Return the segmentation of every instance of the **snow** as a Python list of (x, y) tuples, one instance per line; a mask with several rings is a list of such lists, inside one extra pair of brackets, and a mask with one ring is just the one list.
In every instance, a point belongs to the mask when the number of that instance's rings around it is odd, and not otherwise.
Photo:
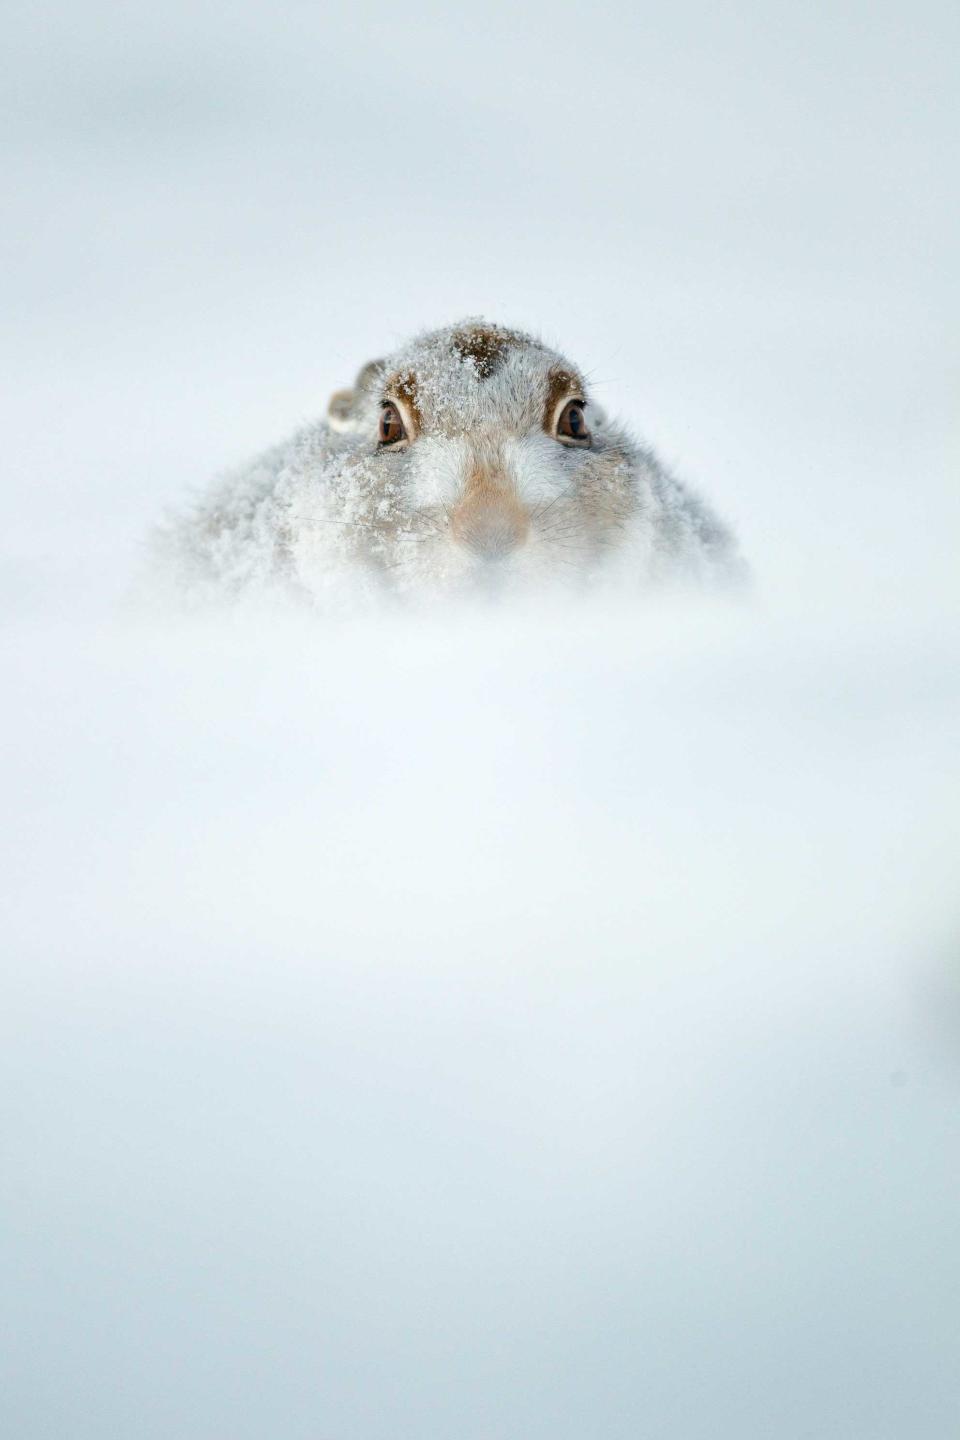
[[(496, 63), (440, 13), (363, 8), (322, 22), (306, 10), (143, 9), (124, 26), (91, 2), (39, 22), (15, 6), (4, 48), (19, 117), (0, 160), (22, 227), (6, 232), (2, 670), (3, 826), (0, 1433), (19, 1439), (574, 1440), (852, 1437), (940, 1440), (956, 1428), (960, 1019), (957, 754), (960, 627), (956, 289), (945, 284), (956, 248), (954, 11), (798, 13), (621, 10), (589, 21), (590, 63), (572, 77), (569, 14), (491, 12), (510, 42)], [(542, 334), (587, 369), (592, 389), (734, 522), (757, 583), (741, 600), (574, 598), (319, 617), (252, 606), (190, 620), (130, 603), (149, 527), (191, 490), (311, 422), (364, 361), (420, 329), (471, 312)]]
[(180, 626), (22, 622), (6, 629), (6, 785), (3, 1051), (6, 1076), (7, 1411), (10, 1434), (477, 1435), (944, 1434), (955, 1404), (958, 990), (957, 949), (956, 638), (913, 627), (888, 635), (779, 621), (749, 611), (628, 614), (585, 611), (438, 616), (433, 622), (251, 620)]

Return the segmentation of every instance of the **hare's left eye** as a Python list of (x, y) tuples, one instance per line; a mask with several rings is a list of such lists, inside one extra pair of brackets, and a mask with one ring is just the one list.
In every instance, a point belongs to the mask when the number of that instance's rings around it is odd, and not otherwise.
[(383, 448), (395, 445), (407, 438), (406, 431), (401, 416), (396, 406), (389, 402), (384, 404), (381, 410), (379, 425), (379, 443)]
[(584, 402), (580, 400), (571, 400), (566, 405), (558, 417), (556, 432), (557, 438), (564, 443), (582, 446), (589, 446), (591, 438), (584, 412)]

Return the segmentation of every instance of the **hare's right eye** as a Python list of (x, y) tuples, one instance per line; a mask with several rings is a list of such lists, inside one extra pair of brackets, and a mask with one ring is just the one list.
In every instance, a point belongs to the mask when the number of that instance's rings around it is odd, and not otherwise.
[(384, 447), (392, 446), (407, 438), (406, 431), (401, 416), (395, 405), (388, 402), (382, 406), (379, 424), (379, 444)]
[(562, 443), (584, 447), (591, 443), (591, 435), (585, 419), (583, 400), (576, 399), (568, 402), (558, 417), (556, 433), (557, 437)]

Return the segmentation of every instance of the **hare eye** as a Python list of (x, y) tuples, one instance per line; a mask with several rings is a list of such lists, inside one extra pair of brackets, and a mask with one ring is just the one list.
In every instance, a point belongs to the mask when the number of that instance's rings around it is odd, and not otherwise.
[(381, 446), (391, 446), (407, 438), (405, 429), (398, 410), (392, 403), (385, 403), (381, 410), (379, 425), (379, 442)]
[(561, 413), (557, 423), (557, 437), (567, 442), (586, 446), (590, 441), (590, 433), (587, 426), (584, 413), (584, 402), (579, 400), (572, 400), (566, 405)]

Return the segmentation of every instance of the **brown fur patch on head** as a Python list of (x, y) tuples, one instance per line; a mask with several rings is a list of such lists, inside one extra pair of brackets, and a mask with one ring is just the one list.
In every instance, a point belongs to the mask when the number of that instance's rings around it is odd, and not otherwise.
[(554, 367), (548, 374), (548, 389), (542, 422), (544, 431), (552, 435), (558, 409), (562, 401), (572, 398), (583, 398), (583, 386), (580, 377), (573, 372), (559, 367)]
[(384, 387), (386, 395), (395, 397), (407, 408), (415, 422), (418, 430), (422, 429), (422, 415), (419, 403), (419, 390), (417, 376), (411, 369), (388, 377)]
[(502, 330), (494, 326), (474, 325), (454, 333), (452, 343), (462, 358), (471, 361), (480, 380), (487, 380), (502, 363), (510, 347), (519, 344), (522, 338), (513, 332)]

